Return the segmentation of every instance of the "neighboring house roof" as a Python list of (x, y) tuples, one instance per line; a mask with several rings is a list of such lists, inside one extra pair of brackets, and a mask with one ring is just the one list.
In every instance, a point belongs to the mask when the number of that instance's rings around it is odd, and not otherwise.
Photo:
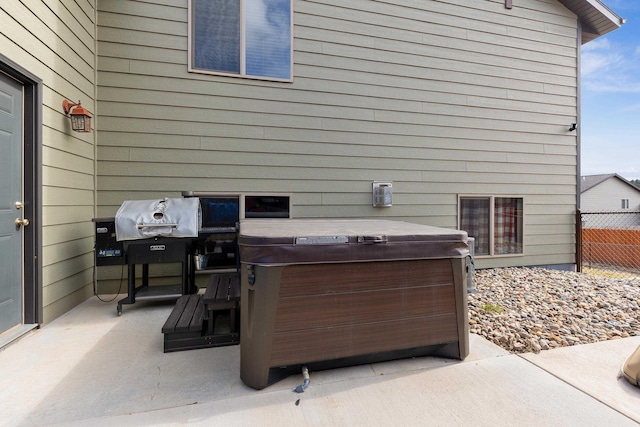
[(560, 3), (576, 14), (582, 23), (582, 44), (586, 43), (621, 27), (626, 21), (610, 9), (601, 0), (559, 0)]
[(639, 188), (624, 178), (616, 174), (601, 174), (599, 175), (594, 175), (582, 176), (581, 179), (580, 192), (583, 193), (609, 179), (614, 178), (618, 179), (636, 190), (640, 193), (640, 188)]

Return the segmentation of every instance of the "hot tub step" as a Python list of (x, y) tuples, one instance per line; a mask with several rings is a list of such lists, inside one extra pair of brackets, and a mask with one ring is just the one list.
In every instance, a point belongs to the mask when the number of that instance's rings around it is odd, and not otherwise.
[(206, 310), (205, 298), (199, 294), (181, 296), (180, 297), (161, 330), (164, 335), (164, 353), (171, 352), (239, 344), (239, 335), (236, 324), (232, 325), (231, 319), (236, 317), (231, 315), (231, 310)]

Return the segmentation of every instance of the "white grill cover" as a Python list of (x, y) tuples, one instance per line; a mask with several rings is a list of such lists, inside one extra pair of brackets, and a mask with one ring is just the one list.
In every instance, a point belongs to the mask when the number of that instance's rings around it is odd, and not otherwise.
[(157, 237), (198, 237), (198, 231), (201, 226), (201, 212), (199, 198), (166, 198), (159, 200), (141, 200), (125, 201), (117, 211), (115, 218), (116, 241), (143, 239)]

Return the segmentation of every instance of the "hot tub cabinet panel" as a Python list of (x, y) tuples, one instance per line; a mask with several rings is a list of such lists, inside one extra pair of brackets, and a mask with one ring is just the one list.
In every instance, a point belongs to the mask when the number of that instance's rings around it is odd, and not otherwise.
[[(408, 230), (426, 232), (432, 237), (446, 232), (449, 257), (429, 259), (389, 259), (376, 255), (380, 245), (389, 244), (390, 236), (364, 250), (371, 252), (368, 260), (324, 261), (318, 264), (304, 258), (309, 245), (292, 246), (284, 251), (298, 250), (295, 263), (279, 262), (268, 251), (268, 239), (263, 235), (257, 240), (251, 236), (258, 224), (253, 223), (247, 228), (243, 222), (240, 233), (241, 261), (241, 379), (249, 386), (260, 390), (303, 364), (314, 368), (333, 367), (399, 358), (433, 354), (462, 359), (468, 355), (468, 330), (465, 277), (466, 233), (402, 223), (402, 236)], [(345, 222), (333, 223), (326, 221), (298, 220), (287, 227), (280, 224), (278, 233), (290, 234), (292, 238), (302, 235), (344, 236)], [(390, 221), (365, 221), (366, 229), (356, 230), (364, 236), (366, 231), (381, 236), (380, 232), (399, 227), (398, 223)], [(257, 241), (269, 261), (243, 258), (242, 251), (249, 246), (248, 254), (264, 253), (251, 246)], [(325, 251), (333, 252), (335, 248), (324, 239), (320, 239)], [(357, 235), (353, 243), (344, 243), (342, 236), (339, 245), (357, 245)], [(263, 224), (262, 233), (270, 235), (268, 224)], [(437, 244), (436, 238), (426, 241), (431, 245)], [(414, 244), (412, 251), (423, 252)], [(275, 246), (280, 247), (284, 243), (276, 242)]]

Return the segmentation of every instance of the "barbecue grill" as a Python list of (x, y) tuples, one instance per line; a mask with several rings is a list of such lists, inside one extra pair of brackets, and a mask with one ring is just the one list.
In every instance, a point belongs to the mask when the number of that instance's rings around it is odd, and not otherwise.
[[(97, 235), (104, 234), (101, 243), (110, 249), (96, 248), (97, 265), (128, 264), (128, 295), (117, 303), (117, 314), (122, 315), (122, 304), (132, 304), (141, 300), (159, 300), (176, 299), (185, 294), (192, 293), (195, 289), (191, 274), (190, 257), (194, 239), (198, 237), (201, 220), (199, 198), (166, 198), (157, 200), (136, 200), (123, 202), (113, 219), (95, 219)], [(181, 263), (181, 283), (175, 284), (149, 286), (149, 265), (159, 263)], [(136, 286), (136, 264), (142, 264), (142, 280), (140, 286)]]

